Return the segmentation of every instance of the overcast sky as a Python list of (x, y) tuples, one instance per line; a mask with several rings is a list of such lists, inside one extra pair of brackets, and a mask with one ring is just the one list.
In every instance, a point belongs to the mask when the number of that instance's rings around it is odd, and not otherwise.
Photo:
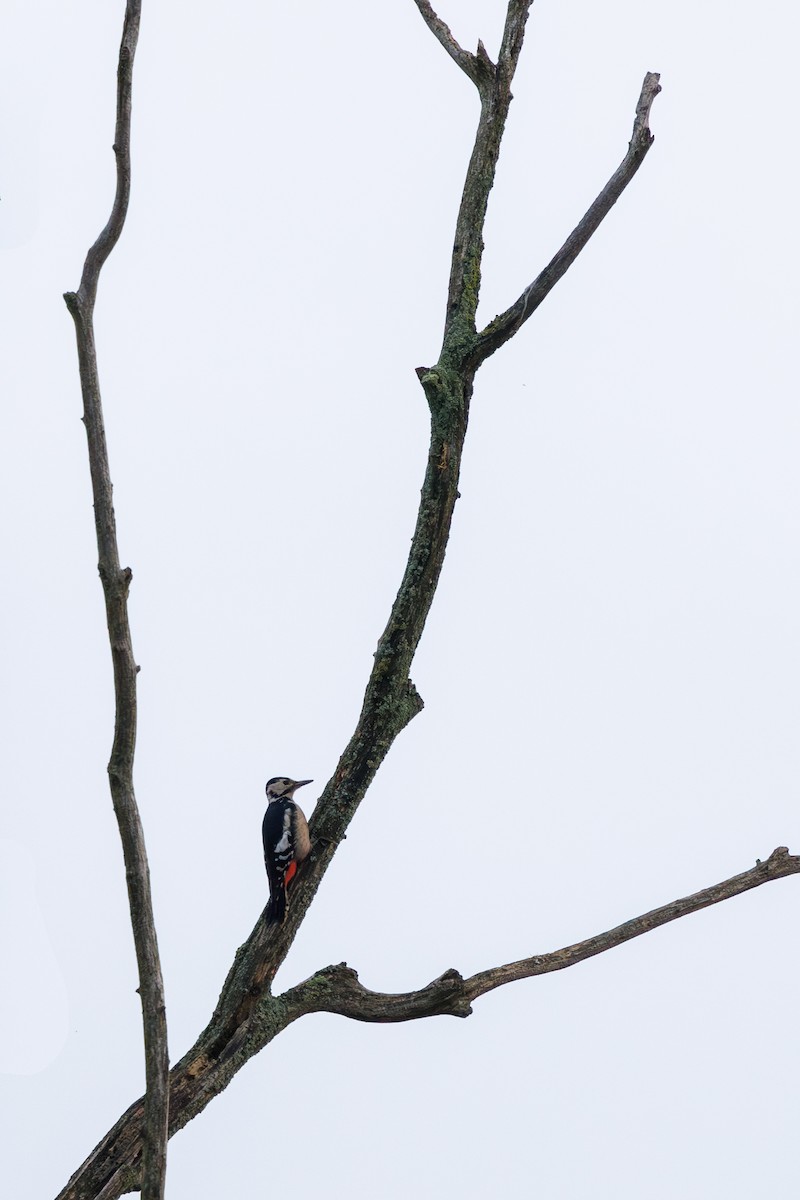
[[(411, 990), (452, 966), (465, 973), (562, 946), (748, 868), (782, 844), (799, 851), (800, 561), (797, 291), (796, 15), (785, 2), (537, 0), (532, 11), (487, 225), (482, 321), (507, 307), (557, 249), (624, 155), (644, 72), (663, 73), (651, 123), (657, 140), (632, 185), (540, 312), (478, 374), (449, 558), (412, 674), (427, 707), (397, 741), (340, 849), (276, 983), (283, 990), (325, 964), (347, 961), (373, 989)], [(136, 783), (150, 858), (174, 1060), (206, 1024), (233, 956), (267, 900), (259, 833), (267, 777), (315, 777), (302, 799), (313, 804), (349, 736), (408, 548), (427, 452), (427, 408), (413, 369), (438, 357), (454, 219), (477, 116), (477, 94), (424, 26), (414, 3), (145, 3), (134, 85), (133, 194), (127, 227), (101, 278), (96, 331), (123, 563), (132, 566), (131, 621), (141, 676)], [(691, 917), (563, 973), (506, 987), (476, 1002), (474, 1015), (380, 1028), (320, 1015), (297, 1022), (170, 1144), (169, 1200), (278, 1195), (481, 1200), (495, 1194), (563, 1200), (702, 1200), (772, 1194), (796, 1180), (800, 883), (790, 878)], [(7, 0), (0, 48), (2, 301), (3, 786), (1, 1042), (4, 1193), (17, 1200), (52, 1197), (143, 1086), (139, 999), (121, 853), (106, 782), (113, 702), (72, 324), (63, 301), (111, 207), (115, 73), (123, 0)], [(465, 46), (498, 51), (504, 0), (441, 0), (439, 11)]]

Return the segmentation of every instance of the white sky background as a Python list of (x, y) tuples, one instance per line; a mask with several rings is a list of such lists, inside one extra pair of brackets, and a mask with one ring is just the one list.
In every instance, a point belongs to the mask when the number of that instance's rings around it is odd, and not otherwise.
[[(283, 987), (344, 959), (376, 990), (410, 990), (454, 965), (464, 973), (567, 944), (745, 869), (783, 843), (798, 852), (800, 515), (797, 322), (796, 18), (787, 3), (537, 1), (532, 12), (487, 225), (482, 320), (508, 305), (556, 250), (624, 155), (645, 70), (663, 73), (651, 121), (657, 140), (635, 181), (542, 309), (478, 374), (457, 512), (441, 586), (412, 673), (427, 707), (395, 744), (339, 852), (278, 980)], [(413, 4), (146, 3), (134, 84), (134, 191), (127, 227), (101, 278), (96, 327), (122, 559), (134, 569), (131, 607), (141, 706), (136, 778), (152, 873), (174, 1060), (208, 1020), (233, 955), (267, 900), (259, 835), (266, 778), (284, 772), (325, 784), (356, 721), (372, 656), (404, 564), (425, 464), (428, 411), (413, 369), (438, 357), (454, 219), (477, 115), (477, 94), (426, 29)], [(482, 1197), (497, 1194), (579, 1200), (765, 1196), (796, 1178), (799, 882), (788, 879), (689, 918), (563, 973), (507, 987), (476, 1002), (474, 1016), (378, 1028), (320, 1015), (295, 1024), (170, 1144), (170, 1200), (223, 1196)], [(2, 55), (3, 420), (2, 463), (4, 741), (2, 1075), (4, 1191), (17, 1200), (53, 1195), (143, 1086), (140, 1015), (121, 855), (104, 773), (113, 725), (111, 674), (96, 553), (72, 322), (62, 302), (110, 209), (116, 59), (124, 4), (7, 3)], [(503, 0), (441, 0), (440, 11), (464, 45), (498, 50)]]

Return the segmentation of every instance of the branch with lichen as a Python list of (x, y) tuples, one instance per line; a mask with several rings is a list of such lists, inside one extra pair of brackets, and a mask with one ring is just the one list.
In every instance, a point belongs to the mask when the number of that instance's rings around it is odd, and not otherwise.
[[(430, 440), (415, 530), (406, 566), (385, 628), (379, 639), (355, 730), (320, 798), (310, 825), (314, 851), (298, 872), (284, 924), (267, 924), (262, 917), (235, 956), (209, 1024), (170, 1074), (169, 1135), (179, 1130), (227, 1086), (240, 1068), (292, 1022), (311, 1012), (326, 1011), (361, 1020), (398, 1022), (443, 1013), (465, 1016), (475, 998), (505, 983), (565, 967), (694, 910), (798, 869), (798, 861), (776, 853), (757, 870), (706, 891), (564, 950), (496, 967), (467, 979), (450, 970), (419, 991), (396, 996), (368, 991), (347, 966), (329, 967), (279, 997), (272, 994), (272, 980), (286, 956), (335, 852), (394, 740), (423, 707), (409, 673), (439, 583), (458, 493), (460, 467), (476, 371), (485, 358), (513, 335), (572, 262), (638, 168), (653, 139), (648, 127), (649, 108), (658, 90), (658, 75), (646, 77), (628, 156), (553, 262), (508, 310), (479, 334), (475, 322), (481, 283), (484, 223), (512, 97), (511, 86), (521, 53), (531, 0), (509, 0), (497, 63), (493, 63), (480, 41), (475, 55), (463, 49), (427, 0), (414, 0), (427, 26), (477, 88), (481, 110), (456, 221), (441, 350), (435, 364), (417, 369), (430, 414)], [(117, 1122), (60, 1194), (59, 1200), (110, 1200), (139, 1185), (144, 1176), (142, 1132), (148, 1101), (137, 1100)], [(76, 297), (72, 314), (82, 312)]]

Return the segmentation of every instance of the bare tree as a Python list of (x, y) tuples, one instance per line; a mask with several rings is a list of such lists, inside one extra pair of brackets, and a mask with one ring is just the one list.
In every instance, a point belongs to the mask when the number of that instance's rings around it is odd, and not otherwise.
[(437, 363), (416, 370), (430, 410), (431, 434), (418, 517), (405, 572), (377, 649), (356, 728), (320, 798), (311, 826), (313, 852), (294, 882), (286, 922), (268, 925), (262, 913), (246, 943), (237, 951), (212, 1017), (189, 1051), (168, 1071), (163, 989), (152, 913), (148, 867), (133, 786), (133, 760), (136, 732), (136, 674), (127, 609), (131, 572), (120, 565), (94, 344), (93, 315), (98, 276), (123, 229), (130, 188), (130, 130), (132, 74), (140, 11), (140, 0), (128, 0), (119, 62), (116, 140), (117, 190), (110, 220), (88, 253), (79, 290), (64, 296), (76, 325), (99, 554), (115, 680), (116, 727), (109, 769), (111, 791), (124, 849), (143, 1010), (147, 1092), (123, 1114), (60, 1193), (60, 1200), (108, 1200), (135, 1189), (148, 1198), (164, 1195), (167, 1138), (201, 1112), (249, 1059), (297, 1019), (318, 1011), (370, 1022), (399, 1022), (440, 1014), (467, 1016), (475, 999), (504, 984), (568, 967), (676, 919), (765, 883), (800, 871), (800, 859), (779, 846), (767, 860), (738, 875), (560, 950), (493, 967), (465, 979), (452, 968), (418, 991), (390, 995), (367, 990), (347, 964), (327, 966), (282, 995), (273, 995), (272, 984), (349, 824), (396, 737), (423, 708), (409, 674), (440, 577), (458, 492), (459, 474), (475, 377), (480, 366), (522, 327), (573, 262), (636, 173), (654, 141), (649, 128), (650, 109), (660, 89), (658, 74), (647, 73), (637, 102), (632, 137), (622, 161), (558, 252), (514, 301), (482, 330), (477, 325), (485, 218), (532, 0), (509, 0), (499, 55), (494, 63), (480, 41), (474, 54), (463, 48), (426, 0), (414, 0), (426, 25), (478, 90), (480, 115), (456, 224), (442, 344)]

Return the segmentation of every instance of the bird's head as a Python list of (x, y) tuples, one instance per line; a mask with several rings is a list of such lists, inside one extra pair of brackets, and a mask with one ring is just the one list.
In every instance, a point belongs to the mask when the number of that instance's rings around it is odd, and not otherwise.
[(309, 779), (297, 781), (287, 777), (273, 777), (266, 783), (266, 794), (269, 801), (285, 798), (289, 799), (293, 798), (294, 793), (297, 788), (305, 786), (314, 781)]

